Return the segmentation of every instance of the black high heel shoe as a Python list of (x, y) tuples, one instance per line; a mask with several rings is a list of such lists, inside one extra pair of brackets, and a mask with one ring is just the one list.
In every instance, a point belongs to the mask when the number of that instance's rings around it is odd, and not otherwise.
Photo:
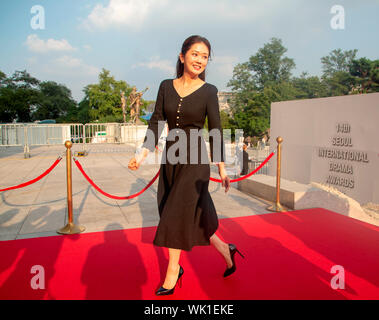
[(178, 278), (175, 285), (172, 289), (167, 289), (162, 286), (154, 293), (159, 296), (160, 295), (170, 295), (174, 293), (174, 289), (175, 289), (177, 283), (179, 282), (179, 285), (181, 288), (182, 284), (182, 276), (184, 272), (184, 270), (180, 265), (180, 268)]
[(236, 252), (238, 252), (243, 259), (244, 257), (241, 253), (236, 247), (234, 244), (228, 244), (229, 246), (229, 250), (231, 258), (231, 259), (233, 263), (232, 267), (226, 269), (224, 273), (223, 277), (225, 277), (229, 276), (236, 271), (236, 266), (234, 257)]

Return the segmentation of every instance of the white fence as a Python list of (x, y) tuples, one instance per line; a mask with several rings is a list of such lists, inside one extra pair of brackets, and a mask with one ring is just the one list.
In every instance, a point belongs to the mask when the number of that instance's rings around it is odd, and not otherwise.
[(0, 124), (0, 146), (22, 146), (25, 144), (26, 138), (25, 128), (23, 124)]
[(144, 137), (147, 125), (137, 125), (114, 123), (103, 123), (77, 124), (73, 123), (69, 124), (31, 124), (0, 124), (0, 147), (24, 147), (24, 154), (25, 158), (30, 157), (30, 147), (35, 146), (42, 146), (63, 145), (68, 139), (74, 144), (78, 144), (82, 145), (84, 152), (89, 144), (112, 144), (129, 143), (137, 145)]
[[(24, 154), (25, 158), (30, 157), (30, 147), (35, 146), (41, 146), (64, 145), (65, 141), (69, 140), (74, 144), (81, 145), (84, 152), (88, 151), (90, 145), (103, 144), (131, 144), (136, 147), (142, 143), (146, 133), (147, 125), (141, 125), (114, 123), (101, 123), (77, 124), (73, 123), (69, 124), (36, 124), (0, 124), (0, 147), (24, 147)], [(249, 171), (256, 169), (269, 155), (269, 147), (254, 149), (248, 148), (249, 160)], [(236, 153), (239, 148), (241, 153), (243, 147), (228, 143), (226, 145), (226, 164), (236, 167), (241, 166), (239, 157), (236, 157)], [(162, 151), (168, 132), (167, 124), (159, 140), (158, 148)], [(268, 170), (268, 163), (260, 171), (261, 174), (267, 174)], [(209, 152), (209, 143), (206, 141), (207, 148)]]

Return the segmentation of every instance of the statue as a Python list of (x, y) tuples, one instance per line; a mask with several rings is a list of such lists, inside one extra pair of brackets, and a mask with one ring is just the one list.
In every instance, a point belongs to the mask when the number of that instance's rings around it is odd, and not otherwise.
[(149, 89), (147, 88), (142, 92), (137, 92), (136, 88), (134, 85), (129, 96), (130, 105), (130, 122), (137, 124), (142, 124), (142, 122), (139, 118), (141, 99), (142, 95)]
[(123, 122), (126, 123), (126, 101), (125, 97), (124, 93), (125, 94), (123, 90), (121, 93), (121, 103), (123, 115)]

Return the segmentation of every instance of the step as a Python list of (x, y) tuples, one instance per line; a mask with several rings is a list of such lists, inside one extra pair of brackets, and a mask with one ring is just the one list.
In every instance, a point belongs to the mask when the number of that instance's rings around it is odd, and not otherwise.
[[(243, 192), (245, 192), (269, 201), (276, 202), (276, 177), (262, 174), (256, 174), (248, 178), (238, 182), (238, 186), (237, 189)], [(281, 179), (280, 184), (280, 203), (288, 208), (292, 209), (296, 209), (296, 204), (306, 193), (313, 192), (317, 192), (320, 190), (310, 185), (307, 185), (283, 179)]]

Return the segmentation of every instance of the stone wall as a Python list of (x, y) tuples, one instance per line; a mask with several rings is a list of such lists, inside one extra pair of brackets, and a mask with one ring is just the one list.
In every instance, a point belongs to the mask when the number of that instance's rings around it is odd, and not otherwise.
[[(271, 107), (271, 140), (270, 153), (277, 145), (275, 139), (279, 136), (283, 137), (282, 150), (282, 178), (306, 184), (314, 182), (333, 187), (362, 204), (370, 202), (379, 203), (379, 93), (301, 100), (273, 103)], [(276, 157), (274, 157), (269, 171), (269, 175), (276, 175)]]

